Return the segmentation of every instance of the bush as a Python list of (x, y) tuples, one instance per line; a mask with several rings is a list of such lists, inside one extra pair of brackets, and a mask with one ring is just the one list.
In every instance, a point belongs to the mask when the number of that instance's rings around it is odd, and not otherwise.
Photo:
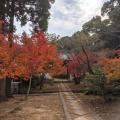
[(104, 73), (103, 74), (102, 69), (99, 65), (95, 65), (93, 69), (94, 73), (95, 74), (92, 74), (86, 73), (85, 80), (86, 87), (85, 92), (85, 94), (96, 94), (101, 95), (105, 94), (106, 88), (106, 79)]
[(120, 94), (120, 85), (119, 81), (117, 82), (118, 81), (113, 81), (107, 85), (106, 90), (106, 94), (111, 94), (115, 96), (119, 96)]

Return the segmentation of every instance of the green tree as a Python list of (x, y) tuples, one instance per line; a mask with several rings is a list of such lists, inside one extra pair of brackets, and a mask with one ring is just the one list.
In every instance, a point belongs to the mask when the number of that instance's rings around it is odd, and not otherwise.
[(5, 14), (6, 25), (8, 29), (7, 28), (6, 32), (13, 33), (15, 30), (14, 21), (15, 17), (19, 22), (20, 20), (21, 26), (24, 26), (29, 20), (31, 23), (31, 25), (35, 31), (38, 29), (42, 30), (43, 31), (47, 31), (48, 25), (48, 21), (50, 14), (49, 10), (51, 7), (51, 3), (54, 3), (55, 0), (43, 0), (45, 1), (41, 0), (5, 0), (5, 2), (3, 3), (5, 7), (5, 9), (3, 13)]
[(82, 31), (79, 31), (75, 33), (70, 37), (67, 36), (62, 38), (58, 40), (59, 47), (58, 47), (61, 52), (66, 53), (71, 53), (78, 54), (80, 50), (81, 52), (81, 49), (82, 51), (81, 46), (84, 46), (85, 49), (91, 51), (97, 51), (103, 48), (104, 48), (104, 41), (101, 40), (99, 36), (100, 35), (96, 33), (96, 34), (91, 35), (84, 33), (83, 29)]
[(99, 35), (99, 40), (105, 41), (104, 42), (106, 48), (115, 48), (119, 46), (120, 44), (120, 38), (119, 40), (120, 36), (119, 23), (115, 22), (117, 24), (115, 24), (110, 20), (112, 19), (106, 19), (102, 21), (100, 16), (95, 16), (97, 17), (94, 17), (89, 21), (83, 25), (83, 32), (85, 32), (85, 33), (90, 35), (97, 34)]
[(106, 2), (105, 2), (101, 10), (102, 16), (108, 15), (110, 23), (109, 24), (107, 31), (104, 33), (103, 32), (102, 38), (107, 41), (106, 42), (107, 47), (114, 48), (116, 48), (120, 46), (120, 0), (111, 0)]

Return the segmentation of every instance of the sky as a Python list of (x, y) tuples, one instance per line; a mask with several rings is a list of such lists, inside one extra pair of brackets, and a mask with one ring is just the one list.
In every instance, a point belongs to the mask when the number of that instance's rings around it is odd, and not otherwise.
[[(107, 0), (55, 0), (55, 2), (56, 3), (52, 4), (50, 11), (51, 16), (50, 16), (48, 28), (48, 33), (53, 34), (60, 35), (60, 37), (68, 36), (72, 36), (75, 32), (80, 31), (82, 29), (82, 25), (91, 19), (92, 19), (92, 17), (97, 15), (101, 15), (101, 8), (104, 2), (109, 1)], [(29, 23), (24, 27), (21, 28), (19, 25), (19, 23), (16, 23), (16, 27), (18, 28), (16, 32), (17, 34), (21, 34), (23, 30), (29, 33), (29, 28), (30, 30)]]

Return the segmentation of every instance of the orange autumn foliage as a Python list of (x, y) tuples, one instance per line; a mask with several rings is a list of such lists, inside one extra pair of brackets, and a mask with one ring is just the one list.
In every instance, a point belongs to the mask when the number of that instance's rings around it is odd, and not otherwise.
[[(0, 73), (0, 78), (3, 78), (7, 76), (12, 77), (18, 76), (22, 76), (25, 78), (29, 79), (34, 73), (41, 72), (48, 72), (53, 76), (57, 74), (60, 74), (65, 72), (64, 67), (62, 67), (63, 62), (60, 58), (59, 56), (60, 56), (56, 49), (56, 47), (48, 43), (47, 40), (46, 40), (43, 32), (33, 33), (29, 38), (24, 32), (23, 34), (21, 38), (21, 39), (14, 35), (12, 35), (12, 39), (13, 43), (11, 48), (10, 46), (10, 42), (8, 40), (8, 35), (4, 35), (3, 36), (2, 31), (0, 33)], [(1, 25), (3, 23), (0, 23), (0, 27)], [(0, 29), (1, 30), (1, 26)]]
[(8, 46), (10, 46), (10, 42), (7, 40), (9, 39), (7, 34), (3, 34), (2, 31), (2, 26), (3, 22), (0, 22), (0, 78), (3, 78), (7, 76), (11, 76), (13, 72), (15, 65), (15, 61), (16, 57), (20, 54), (20, 50), (21, 48), (19, 44), (17, 42), (16, 36), (12, 35), (13, 37), (14, 43), (12, 47), (12, 49)]
[(120, 58), (116, 59), (118, 58), (112, 59), (105, 58), (103, 59), (99, 62), (101, 66), (102, 64), (103, 68), (103, 69), (106, 75), (108, 82), (112, 81), (113, 80), (119, 80), (120, 78)]
[[(48, 73), (53, 76), (57, 74), (63, 73), (65, 71), (63, 67), (62, 66), (63, 62), (60, 58), (55, 46), (52, 45), (47, 42), (47, 40), (46, 40), (43, 32), (39, 32), (37, 33), (33, 33), (31, 37), (27, 37), (26, 34), (23, 34), (23, 37), (21, 41), (22, 41), (23, 45), (22, 45), (24, 49), (24, 54), (21, 55), (21, 59), (22, 58), (19, 62), (21, 63), (21, 66), (24, 66), (26, 70), (25, 75), (28, 75), (33, 74), (39, 72), (43, 72)], [(22, 63), (20, 62), (23, 61)]]
[(47, 45), (41, 48), (42, 54), (41, 55), (43, 62), (44, 60), (44, 66), (43, 64), (45, 72), (47, 72), (52, 76), (59, 74), (64, 74), (65, 72), (65, 67), (62, 67), (63, 63), (63, 60), (61, 60), (60, 55), (57, 51), (56, 47), (50, 44), (47, 44)]

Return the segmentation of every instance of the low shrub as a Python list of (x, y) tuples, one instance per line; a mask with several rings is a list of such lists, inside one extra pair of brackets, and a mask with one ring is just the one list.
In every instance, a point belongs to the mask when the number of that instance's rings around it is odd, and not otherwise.
[(86, 73), (86, 75), (84, 80), (86, 85), (85, 94), (93, 94), (104, 95), (106, 91), (106, 78), (103, 72), (102, 73), (102, 69), (99, 65), (95, 65), (93, 69), (94, 73), (95, 74), (92, 74)]

